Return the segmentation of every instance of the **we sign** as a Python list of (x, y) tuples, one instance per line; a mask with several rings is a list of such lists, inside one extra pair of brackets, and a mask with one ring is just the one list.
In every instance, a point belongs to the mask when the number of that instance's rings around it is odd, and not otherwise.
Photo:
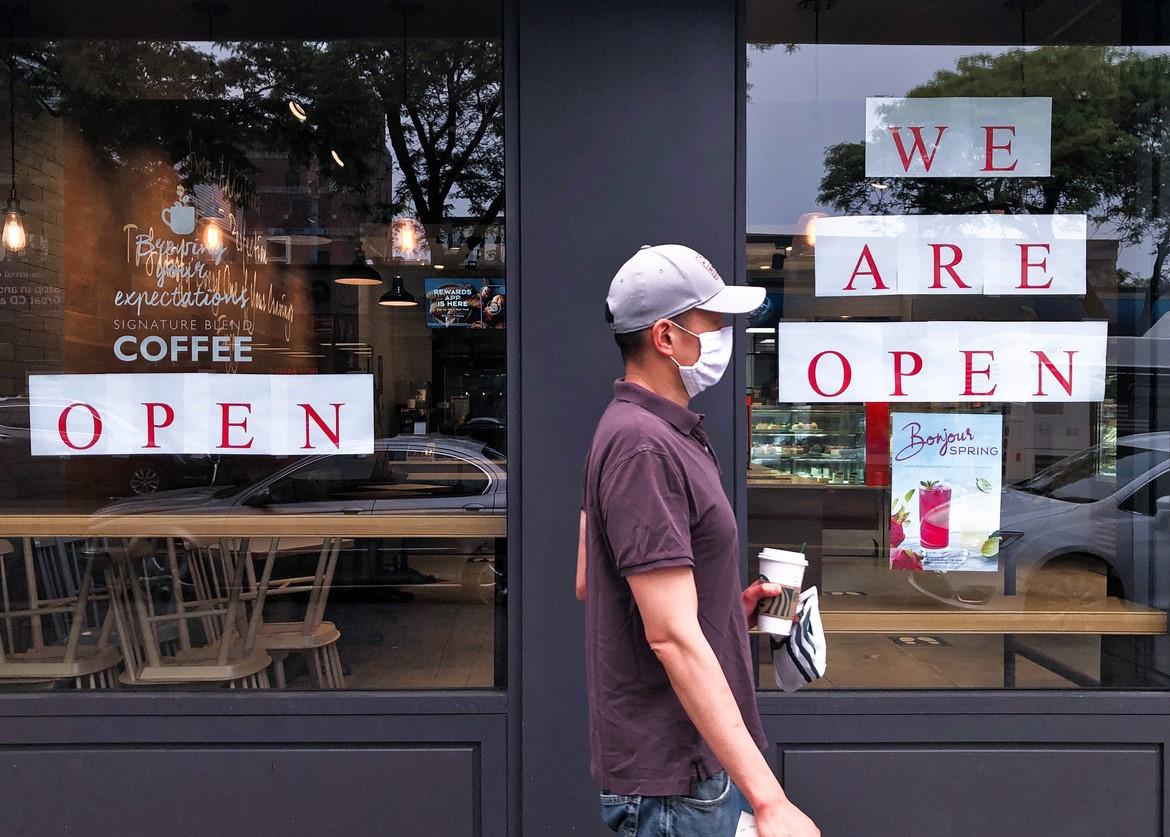
[(1046, 177), (1050, 175), (1051, 103), (1049, 97), (968, 97), (960, 98), (866, 98), (865, 177)]
[(371, 375), (250, 375), (195, 373), (35, 375), (29, 377), (31, 454), (36, 455), (194, 454), (244, 454), (289, 455), (317, 453), (371, 453), (373, 449), (373, 388)]

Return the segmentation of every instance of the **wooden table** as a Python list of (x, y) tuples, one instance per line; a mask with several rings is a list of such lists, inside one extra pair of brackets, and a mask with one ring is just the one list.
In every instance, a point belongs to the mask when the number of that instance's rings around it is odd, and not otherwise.
[(0, 515), (0, 537), (245, 537), (324, 536), (410, 538), (444, 537), (463, 538), (504, 538), (506, 533), (505, 515), (490, 513), (428, 513), (285, 515), (257, 512), (249, 514), (218, 515), (168, 514), (106, 515)]
[(1029, 634), (1153, 635), (1166, 633), (1167, 612), (1117, 598), (1106, 598), (1074, 602), (1032, 594), (1027, 596), (995, 596), (982, 606), (965, 608), (948, 607), (924, 597), (913, 599), (907, 596), (888, 595), (857, 597), (833, 596), (820, 598), (825, 633)]
[(1021, 641), (1020, 637), (1048, 635), (1154, 636), (1167, 634), (1168, 618), (1165, 611), (1113, 597), (1100, 597), (1084, 600), (1029, 595), (995, 596), (979, 607), (951, 607), (924, 597), (915, 598), (905, 595), (884, 594), (861, 597), (831, 596), (819, 598), (825, 634), (887, 634), (891, 635), (952, 634), (1003, 635), (1003, 687), (1014, 688), (1016, 681), (1016, 658), (1022, 657), (1084, 688), (1100, 687), (1101, 681)]

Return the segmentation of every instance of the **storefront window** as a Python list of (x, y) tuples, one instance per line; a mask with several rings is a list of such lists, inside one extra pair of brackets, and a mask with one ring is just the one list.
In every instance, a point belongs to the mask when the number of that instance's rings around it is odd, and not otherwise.
[(418, 36), (413, 4), (400, 4), (366, 40), (274, 41), (21, 40), (7, 44), (0, 171), (9, 200), (0, 290), (0, 689), (136, 686), (427, 689), (504, 687), (507, 454), (502, 66), (499, 27), (449, 37), (436, 19)]
[[(749, 563), (766, 546), (806, 551), (830, 638), (827, 689), (1158, 687), (1169, 682), (1166, 608), (1170, 605), (1170, 243), (1170, 120), (1170, 49), (1156, 45), (1154, 3), (960, 2), (924, 15), (908, 15), (895, 3), (815, 2), (749, 3), (747, 62), (747, 279), (770, 292), (748, 327), (749, 466), (747, 471)], [(774, 688), (767, 642), (760, 642), (760, 688)]]

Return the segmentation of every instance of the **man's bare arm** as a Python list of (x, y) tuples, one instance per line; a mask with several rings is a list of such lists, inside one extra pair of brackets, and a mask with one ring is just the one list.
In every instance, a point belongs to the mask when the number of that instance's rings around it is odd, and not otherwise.
[(583, 603), (586, 599), (586, 514), (582, 509), (579, 520), (579, 535), (576, 570), (576, 597)]
[(698, 619), (698, 599), (692, 570), (688, 567), (674, 567), (629, 574), (627, 578), (642, 618), (648, 643), (663, 665), (682, 706), (712, 751), (758, 813), (794, 829), (766, 833), (817, 834), (805, 816), (790, 803), (744, 723), (740, 710), (716, 656), (700, 627)]

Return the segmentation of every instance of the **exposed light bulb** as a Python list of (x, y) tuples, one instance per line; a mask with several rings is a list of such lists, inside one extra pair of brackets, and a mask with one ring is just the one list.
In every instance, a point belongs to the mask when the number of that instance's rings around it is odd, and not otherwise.
[(827, 216), (824, 212), (815, 211), (802, 215), (798, 220), (798, 226), (801, 227), (803, 234), (809, 247), (815, 247), (816, 239), (816, 228), (818, 220)]
[(412, 224), (404, 224), (401, 229), (400, 242), (401, 249), (405, 251), (412, 252), (416, 249), (417, 241), (415, 231)]
[(336, 150), (331, 150), (331, 156), (338, 166), (343, 167), (346, 165), (339, 155)]
[(426, 246), (422, 237), (423, 231), (421, 226), (415, 219), (408, 217), (401, 217), (394, 221), (392, 228), (392, 235), (393, 253), (395, 257), (412, 262), (418, 260), (425, 255), (419, 251)]
[(301, 105), (294, 100), (289, 100), (288, 105), (289, 109), (292, 114), (298, 121), (304, 123), (307, 119), (307, 113)]
[(8, 202), (3, 229), (3, 247), (10, 252), (19, 253), (26, 249), (27, 239), (23, 223), (23, 213), (16, 198), (12, 198)]
[(204, 244), (208, 251), (213, 253), (217, 253), (224, 247), (224, 240), (222, 230), (216, 222), (212, 221), (206, 225), (204, 232)]

